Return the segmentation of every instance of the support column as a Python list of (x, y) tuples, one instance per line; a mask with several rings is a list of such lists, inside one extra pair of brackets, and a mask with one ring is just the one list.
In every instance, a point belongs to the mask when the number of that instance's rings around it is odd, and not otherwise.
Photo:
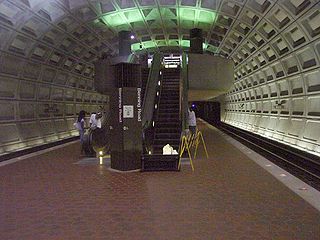
[(129, 31), (120, 31), (118, 36), (119, 38), (119, 56), (129, 56), (131, 53), (131, 40), (130, 35), (131, 37), (131, 32)]
[(190, 53), (195, 53), (202, 54), (203, 52), (203, 44), (202, 29), (195, 28), (190, 30)]
[(118, 63), (115, 67), (117, 85), (111, 97), (110, 107), (111, 109), (111, 134), (112, 138), (111, 153), (111, 168), (122, 171), (136, 170), (141, 168), (142, 140), (142, 127), (141, 123), (142, 119), (141, 86), (141, 74), (140, 65), (127, 63)]

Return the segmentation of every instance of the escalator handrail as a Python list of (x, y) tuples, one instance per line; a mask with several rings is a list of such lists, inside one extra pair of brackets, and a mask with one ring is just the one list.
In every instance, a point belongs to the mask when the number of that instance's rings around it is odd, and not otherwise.
[(154, 54), (152, 63), (148, 77), (148, 81), (147, 82), (143, 100), (142, 115), (142, 124), (143, 128), (148, 128), (152, 122), (153, 115), (154, 111), (154, 107), (156, 99), (156, 95), (160, 73), (162, 57), (162, 54), (158, 52)]
[(183, 53), (182, 56), (182, 60), (180, 76), (180, 119), (182, 124), (181, 125), (181, 130), (182, 132), (189, 127), (188, 124), (188, 80), (187, 61), (187, 57), (186, 53)]

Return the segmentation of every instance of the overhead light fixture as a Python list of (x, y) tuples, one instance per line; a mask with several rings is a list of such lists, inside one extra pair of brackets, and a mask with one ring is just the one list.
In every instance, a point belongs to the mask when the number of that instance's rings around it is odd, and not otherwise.
[(132, 35), (130, 37), (132, 40), (136, 38), (134, 37), (136, 36)]

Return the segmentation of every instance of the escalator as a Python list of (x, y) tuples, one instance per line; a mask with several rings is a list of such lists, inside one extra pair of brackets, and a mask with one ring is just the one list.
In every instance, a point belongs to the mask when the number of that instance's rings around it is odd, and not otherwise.
[[(142, 171), (178, 171), (179, 154), (163, 155), (163, 147), (168, 144), (173, 147), (174, 150), (178, 151), (180, 142), (181, 124), (180, 87), (181, 81), (180, 68), (159, 68), (159, 74), (156, 79), (149, 79), (153, 84), (156, 94), (152, 102), (144, 102), (144, 106), (152, 107), (153, 111), (152, 115), (150, 114), (150, 118), (145, 121), (148, 127), (144, 129), (145, 142), (147, 147), (145, 153), (142, 157)], [(146, 89), (146, 94), (151, 90), (150, 87)], [(149, 82), (146, 86), (153, 86)], [(147, 111), (147, 108), (142, 110)]]
[(174, 69), (163, 69), (162, 72), (163, 77), (159, 103), (159, 107), (158, 111), (156, 115), (154, 140), (154, 144), (153, 149), (155, 154), (160, 154), (164, 145), (169, 144), (176, 150), (178, 151), (179, 146), (181, 126), (179, 116), (179, 94), (180, 72), (180, 68), (176, 68)]

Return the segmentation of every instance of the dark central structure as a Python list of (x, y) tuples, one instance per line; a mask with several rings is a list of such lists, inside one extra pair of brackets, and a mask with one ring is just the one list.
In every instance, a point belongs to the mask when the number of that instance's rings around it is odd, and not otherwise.
[(140, 169), (141, 167), (142, 141), (141, 112), (142, 103), (141, 102), (141, 70), (139, 64), (125, 63), (119, 63), (114, 66), (116, 83), (116, 87), (112, 95), (110, 104), (111, 112), (111, 124), (110, 128), (112, 141), (111, 150), (111, 168), (118, 170), (125, 171)]

